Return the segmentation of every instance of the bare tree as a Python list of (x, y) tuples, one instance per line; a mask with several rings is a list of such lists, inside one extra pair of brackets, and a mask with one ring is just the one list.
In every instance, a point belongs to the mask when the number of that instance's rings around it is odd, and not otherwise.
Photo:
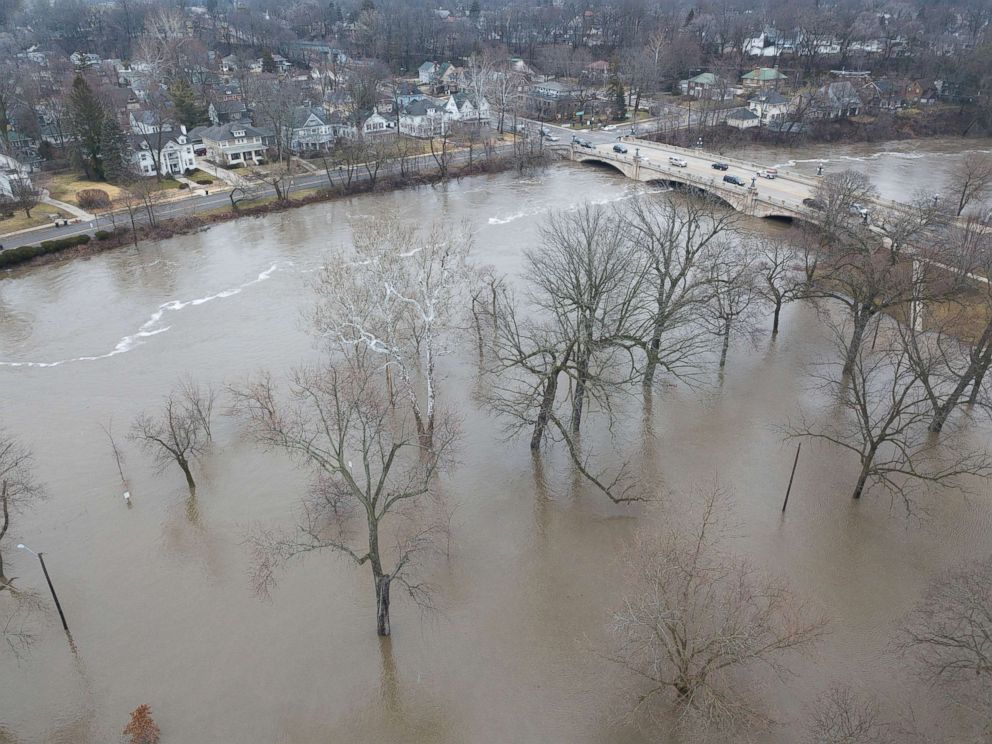
[(133, 425), (130, 438), (137, 441), (153, 455), (161, 470), (173, 462), (179, 466), (185, 476), (191, 499), (196, 495), (196, 485), (192, 473), (192, 464), (202, 457), (211, 442), (210, 422), (217, 393), (210, 387), (202, 387), (187, 377), (177, 385), (165, 400), (162, 410), (154, 417), (146, 413), (139, 414)]
[(805, 740), (806, 744), (886, 744), (893, 741), (880, 718), (877, 701), (873, 698), (860, 695), (848, 685), (833, 685), (818, 700), (809, 718)]
[(14, 516), (31, 507), (33, 501), (42, 495), (40, 488), (36, 482), (32, 471), (33, 457), (30, 450), (6, 432), (0, 429), (0, 589), (8, 585), (9, 581), (4, 571), (3, 554), (3, 540), (10, 530)]
[[(963, 487), (968, 476), (984, 477), (992, 472), (992, 467), (985, 452), (972, 450), (959, 444), (939, 449), (927, 439), (927, 426), (931, 412), (919, 375), (903, 345), (894, 343), (876, 351), (859, 348), (850, 373), (837, 375), (830, 364), (816, 376), (836, 398), (841, 414), (823, 422), (813, 423), (805, 419), (791, 429), (791, 435), (821, 439), (856, 454), (860, 465), (859, 474), (852, 496), (858, 500), (867, 488), (877, 484), (902, 500), (907, 512), (913, 512), (913, 485)], [(842, 348), (844, 343), (838, 331), (836, 344)]]
[[(430, 548), (441, 527), (429, 520), (432, 483), (453, 441), (453, 430), (441, 425), (430, 447), (422, 446), (418, 430), (410, 425), (410, 415), (396, 415), (369, 349), (357, 349), (335, 364), (327, 363), (294, 371), (287, 400), (281, 402), (268, 374), (235, 391), (235, 410), (246, 420), (255, 439), (267, 447), (284, 450), (315, 476), (315, 486), (302, 502), (297, 527), (289, 534), (257, 529), (249, 538), (255, 561), (253, 581), (257, 590), (266, 592), (275, 582), (277, 570), (290, 560), (310, 552), (329, 551), (345, 555), (358, 566), (370, 565), (376, 600), (376, 629), (379, 636), (390, 635), (390, 592), (393, 582), (399, 583), (418, 604), (430, 605), (429, 587), (412, 576), (418, 557)], [(396, 546), (390, 550), (384, 543), (391, 536)]]
[(745, 242), (733, 253), (726, 253), (710, 267), (709, 283), (712, 290), (709, 302), (703, 312), (703, 321), (722, 343), (719, 364), (720, 370), (724, 369), (732, 337), (741, 334), (749, 335), (755, 331), (758, 305), (761, 298), (757, 283), (756, 260), (751, 248)]
[(810, 264), (802, 260), (801, 252), (784, 240), (772, 239), (761, 243), (758, 249), (755, 269), (758, 275), (757, 291), (773, 306), (772, 336), (778, 335), (781, 312), (785, 304), (801, 298), (806, 294), (810, 274), (805, 270)]
[(471, 237), (449, 226), (435, 226), (428, 235), (419, 235), (415, 229), (388, 218), (367, 221), (355, 229), (353, 251), (332, 253), (317, 282), (319, 300), (312, 318), (316, 332), (334, 349), (368, 348), (379, 360), (390, 384), (395, 375), (425, 445), (430, 446), (436, 425), (438, 389), (437, 363), (448, 350), (462, 296), (468, 289), (467, 257), (472, 245)]
[(643, 382), (646, 389), (652, 385), (658, 367), (681, 379), (691, 378), (698, 368), (699, 353), (706, 347), (705, 337), (699, 332), (699, 316), (712, 295), (710, 270), (718, 254), (731, 249), (726, 242), (735, 234), (736, 214), (705, 198), (678, 201), (666, 195), (659, 197), (649, 196), (634, 201), (625, 217), (629, 222), (633, 242), (646, 261), (644, 281), (645, 326), (638, 343), (646, 357)]
[(26, 217), (30, 218), (31, 210), (39, 204), (42, 194), (41, 190), (34, 186), (29, 179), (20, 177), (10, 179), (10, 184), (12, 200), (12, 206), (24, 211)]
[(956, 704), (974, 712), (985, 736), (992, 734), (992, 688), (988, 677), (992, 672), (992, 559), (986, 558), (945, 573), (934, 581), (924, 597), (902, 623), (898, 643), (901, 650), (913, 660), (920, 677), (934, 688), (943, 692)]
[(596, 473), (579, 445), (578, 434), (583, 420), (590, 414), (601, 415), (612, 428), (614, 399), (636, 375), (634, 360), (627, 347), (631, 339), (640, 339), (637, 301), (640, 296), (643, 260), (630, 241), (624, 220), (609, 210), (588, 206), (578, 211), (554, 215), (542, 231), (543, 244), (526, 252), (526, 274), (531, 288), (532, 312), (524, 312), (510, 288), (500, 287), (493, 301), (495, 320), (494, 360), (487, 374), (488, 405), (504, 418), (509, 434), (530, 430), (530, 449), (537, 454), (546, 438), (563, 442), (576, 469), (594, 486), (616, 503), (644, 498), (628, 479), (624, 464), (612, 478)]
[(764, 722), (758, 706), (748, 697), (743, 676), (751, 666), (770, 668), (781, 677), (788, 673), (787, 656), (808, 651), (824, 634), (826, 621), (813, 615), (805, 602), (796, 598), (783, 581), (763, 575), (746, 560), (726, 551), (727, 526), (722, 492), (717, 487), (693, 496), (702, 509), (697, 521), (671, 529), (658, 539), (640, 535), (624, 554), (630, 577), (622, 605), (614, 614), (610, 629), (615, 646), (609, 658), (639, 681), (633, 711), (651, 711), (656, 705), (674, 706), (680, 723), (700, 722), (705, 725), (733, 729)]
[(980, 201), (992, 191), (992, 157), (984, 155), (963, 158), (959, 169), (954, 172), (948, 185), (954, 204), (956, 216), (960, 216), (969, 205), (975, 202)]

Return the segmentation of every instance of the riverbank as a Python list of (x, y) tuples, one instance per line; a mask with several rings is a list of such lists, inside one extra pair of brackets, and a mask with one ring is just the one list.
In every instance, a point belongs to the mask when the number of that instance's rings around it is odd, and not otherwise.
[(707, 148), (731, 148), (755, 145), (799, 146), (836, 143), (853, 144), (946, 137), (986, 137), (990, 135), (978, 124), (974, 112), (967, 108), (946, 106), (937, 106), (926, 108), (912, 108), (840, 119), (803, 122), (781, 130), (775, 130), (762, 126), (741, 130), (724, 124), (664, 133), (647, 137), (655, 141), (682, 146), (692, 146), (702, 137)]
[(135, 214), (134, 221), (128, 214), (116, 214), (104, 219), (102, 227), (85, 230), (70, 238), (44, 242), (37, 246), (25, 246), (9, 249), (7, 256), (13, 253), (13, 258), (0, 266), (7, 270), (45, 264), (68, 258), (88, 256), (129, 245), (136, 245), (145, 240), (159, 240), (200, 231), (217, 224), (247, 217), (259, 217), (305, 206), (365, 194), (411, 188), (472, 176), (517, 170), (522, 173), (548, 165), (554, 158), (549, 151), (543, 150), (538, 153), (522, 154), (515, 152), (471, 160), (460, 165), (447, 165), (443, 172), (439, 168), (430, 173), (381, 175), (373, 179), (356, 178), (348, 183), (305, 188), (289, 193), (283, 198), (262, 194), (246, 200), (236, 201), (232, 192), (229, 206), (219, 207), (202, 212), (165, 219), (158, 218), (144, 210)]

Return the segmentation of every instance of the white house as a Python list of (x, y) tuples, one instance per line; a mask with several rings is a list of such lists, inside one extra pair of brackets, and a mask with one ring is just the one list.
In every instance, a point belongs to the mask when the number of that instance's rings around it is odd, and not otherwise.
[[(196, 167), (196, 161), (193, 145), (186, 134), (182, 133), (174, 137), (170, 137), (163, 146), (159, 154), (160, 174), (165, 175), (181, 174)], [(155, 175), (155, 153), (150, 146), (146, 138), (134, 135), (131, 139), (132, 153), (132, 163), (136, 170), (143, 175), (150, 176)]]
[(145, 135), (154, 134), (160, 132), (169, 132), (173, 131), (173, 125), (171, 121), (151, 110), (138, 110), (129, 112), (130, 126), (133, 133), (139, 135)]
[(791, 108), (791, 104), (789, 100), (776, 91), (772, 90), (755, 96), (748, 101), (748, 109), (759, 117), (760, 125), (766, 126), (771, 122), (783, 120), (788, 114)]
[(429, 138), (446, 134), (450, 126), (451, 116), (445, 104), (431, 98), (424, 98), (413, 101), (400, 109), (399, 119), (399, 132), (408, 136), (420, 138)]
[(226, 166), (264, 163), (266, 159), (267, 149), (264, 139), (271, 136), (271, 132), (242, 122), (233, 122), (211, 127), (198, 127), (190, 133), (192, 139), (201, 139), (207, 157), (214, 163)]
[(471, 123), (477, 123), (481, 125), (487, 125), (490, 120), (490, 106), (484, 97), (479, 97), (464, 93), (458, 93), (450, 96), (445, 105), (445, 110), (453, 121)]
[(418, 79), (421, 84), (427, 84), (431, 82), (439, 68), (439, 63), (432, 61), (425, 61), (418, 69)]
[(744, 129), (756, 127), (760, 125), (760, 120), (759, 116), (747, 108), (742, 107), (731, 110), (726, 117), (726, 125), (734, 127), (742, 130)]

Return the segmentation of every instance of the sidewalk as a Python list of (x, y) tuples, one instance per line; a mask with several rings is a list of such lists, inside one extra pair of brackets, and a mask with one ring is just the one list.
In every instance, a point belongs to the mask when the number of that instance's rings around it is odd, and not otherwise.
[(93, 221), (97, 218), (92, 214), (74, 205), (51, 198), (46, 190), (41, 200), (42, 202), (59, 208), (73, 215), (80, 220), (85, 221)]

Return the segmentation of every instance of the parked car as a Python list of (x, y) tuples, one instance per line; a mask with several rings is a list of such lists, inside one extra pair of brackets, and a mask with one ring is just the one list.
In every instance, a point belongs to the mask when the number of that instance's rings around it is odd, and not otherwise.
[(729, 168), (729, 164), (722, 162), (715, 162), (710, 165), (714, 169), (722, 171), (727, 171)]
[(741, 177), (734, 175), (727, 174), (723, 178), (724, 182), (743, 187), (746, 186), (746, 182)]
[(802, 204), (807, 207), (816, 210), (820, 211), (824, 211), (824, 207), (823, 203), (819, 200), (815, 198), (808, 197), (803, 199)]
[(869, 214), (869, 210), (859, 203), (855, 202), (851, 204), (849, 209), (851, 213), (856, 214), (867, 220)]
[(771, 180), (777, 178), (777, 170), (773, 169), (767, 169), (758, 172), (757, 175), (759, 177)]
[(628, 152), (627, 147), (621, 144), (615, 144), (612, 148), (614, 152), (625, 154)]
[(683, 168), (687, 167), (688, 163), (683, 159), (677, 157), (671, 156), (669, 159), (669, 164), (678, 167)]
[(560, 139), (560, 137), (553, 135), (547, 135), (546, 139), (551, 142), (558, 142)]
[(594, 149), (594, 146), (592, 142), (588, 140), (583, 140), (581, 141), (580, 142), (580, 146), (584, 148), (590, 149)]

